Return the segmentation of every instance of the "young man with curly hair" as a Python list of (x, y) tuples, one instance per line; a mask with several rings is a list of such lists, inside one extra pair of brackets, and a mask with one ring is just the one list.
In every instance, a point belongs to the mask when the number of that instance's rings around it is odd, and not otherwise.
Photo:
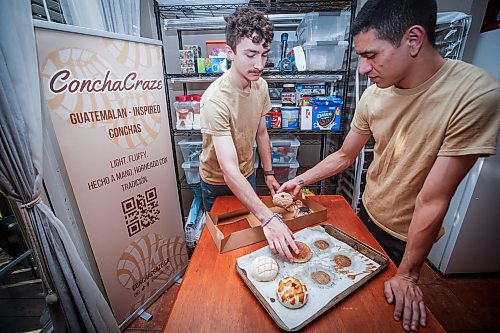
[(354, 37), (355, 50), (360, 56), (359, 72), (367, 75), (374, 84), (365, 91), (357, 107), (349, 132), (340, 149), (323, 160), (318, 165), (284, 184), (280, 190), (296, 194), (304, 184), (310, 184), (338, 173), (350, 166), (372, 135), (375, 139), (374, 158), (368, 169), (360, 216), (367, 227), (398, 267), (397, 274), (384, 283), (384, 294), (388, 302), (395, 305), (394, 320), (403, 320), (404, 331), (415, 331), (426, 324), (426, 313), (422, 291), (417, 285), (422, 265), (436, 239), (444, 233), (442, 222), (456, 188), (479, 157), (495, 154), (500, 123), (500, 84), (482, 70), (464, 62), (443, 59), (434, 46), (437, 9), (436, 0), (368, 0), (355, 19), (351, 30)]
[(252, 7), (241, 7), (226, 19), (226, 37), (227, 41), (226, 52), (232, 63), (231, 68), (209, 86), (202, 96), (200, 113), (201, 117), (201, 130), (203, 137), (203, 148), (200, 160), (200, 169), (202, 196), (202, 201), (206, 211), (210, 211), (216, 197), (224, 195), (235, 195), (263, 224), (263, 230), (271, 250), (291, 260), (292, 256), (289, 247), (298, 254), (298, 249), (293, 240), (293, 234), (289, 229), (258, 197), (255, 192), (255, 175), (253, 155), (253, 142), (256, 141), (265, 174), (266, 183), (272, 195), (280, 187), (272, 172), (269, 137), (266, 128), (265, 115), (271, 108), (268, 85), (261, 75), (267, 60), (273, 35), (273, 26), (263, 13)]

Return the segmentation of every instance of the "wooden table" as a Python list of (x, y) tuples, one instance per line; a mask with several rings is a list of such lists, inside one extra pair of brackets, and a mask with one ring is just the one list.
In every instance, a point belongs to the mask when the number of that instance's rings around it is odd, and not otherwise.
[[(222, 254), (219, 254), (210, 234), (205, 228), (187, 269), (164, 330), (166, 332), (279, 332), (280, 330), (239, 276), (235, 268), (236, 259), (267, 245), (267, 241), (258, 243)], [(396, 322), (393, 318), (393, 305), (387, 304), (383, 292), (383, 283), (396, 273), (396, 267), (391, 261), (389, 266), (382, 272), (307, 326), (302, 331), (308, 332), (404, 332), (401, 322)], [(328, 220), (321, 223), (329, 223), (353, 236), (362, 242), (382, 252), (382, 249), (353, 211), (342, 196), (315, 196), (314, 199), (328, 209)], [(220, 197), (216, 201), (211, 212), (220, 213), (228, 212), (243, 207), (235, 197)], [(429, 310), (427, 327), (418, 332), (446, 332)]]

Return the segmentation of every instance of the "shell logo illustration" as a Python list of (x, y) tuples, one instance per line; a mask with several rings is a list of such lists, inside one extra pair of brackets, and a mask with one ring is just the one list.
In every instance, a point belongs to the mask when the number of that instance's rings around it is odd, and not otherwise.
[(131, 43), (127, 41), (104, 39), (104, 43), (109, 53), (119, 62), (126, 67), (138, 70), (153, 67), (157, 65), (161, 62), (161, 52), (160, 48), (150, 46), (145, 44), (137, 43)]
[[(70, 125), (80, 128), (101, 128), (112, 142), (121, 147), (129, 149), (146, 147), (156, 139), (160, 132), (162, 119), (159, 104), (155, 97), (154, 91), (164, 89), (162, 80), (146, 80), (140, 76), (140, 69), (148, 68), (158, 63), (160, 58), (159, 51), (155, 48), (144, 45), (140, 46), (130, 42), (120, 41), (110, 41), (106, 43), (107, 51), (114, 55), (117, 61), (123, 65), (129, 72), (125, 77), (119, 77), (109, 68), (112, 68), (103, 57), (92, 51), (80, 48), (63, 48), (49, 54), (46, 62), (43, 66), (41, 72), (42, 81), (46, 96), (48, 106), (51, 111)], [(137, 112), (139, 107), (148, 107), (151, 111), (151, 106), (155, 106), (154, 112)], [(128, 53), (132, 51), (143, 56), (144, 60), (135, 59)], [(106, 80), (110, 82), (106, 92), (103, 84)], [(96, 87), (102, 87), (102, 91), (92, 89)], [(54, 92), (54, 86), (59, 90)]]
[(123, 287), (133, 291), (136, 301), (131, 311), (142, 305), (157, 289), (169, 281), (177, 273), (183, 268), (188, 259), (186, 247), (184, 241), (181, 237), (177, 237), (166, 239), (155, 233), (150, 233), (132, 242), (122, 254), (119, 260), (116, 274), (119, 281)]

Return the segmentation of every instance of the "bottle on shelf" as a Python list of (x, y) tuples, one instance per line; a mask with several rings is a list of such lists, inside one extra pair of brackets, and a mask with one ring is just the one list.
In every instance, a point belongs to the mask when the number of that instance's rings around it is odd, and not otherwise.
[(193, 127), (193, 110), (191, 104), (191, 99), (190, 95), (180, 95), (175, 97), (174, 107), (176, 111), (176, 129), (181, 130), (191, 130)]
[(195, 95), (191, 95), (191, 105), (193, 112), (193, 123), (192, 128), (195, 130), (199, 130), (201, 129), (200, 110), (200, 103), (202, 95), (196, 94)]

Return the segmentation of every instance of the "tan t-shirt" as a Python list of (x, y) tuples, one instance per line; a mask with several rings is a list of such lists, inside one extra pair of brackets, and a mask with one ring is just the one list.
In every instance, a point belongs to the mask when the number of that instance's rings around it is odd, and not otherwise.
[(368, 213), (375, 223), (394, 236), (406, 241), (409, 227), (415, 206), (415, 200), (426, 178), (438, 156), (457, 156), (474, 154), (487, 155), (495, 154), (497, 138), (500, 125), (500, 85), (482, 70), (464, 62), (452, 60), (447, 60), (440, 70), (422, 85), (412, 89), (399, 89), (393, 86), (385, 89), (372, 85), (364, 93), (360, 101), (351, 125), (351, 130), (361, 134), (372, 134), (375, 140), (374, 158), (367, 172), (367, 181), (363, 196), (363, 201)]
[(219, 165), (212, 140), (212, 136), (232, 136), (237, 153), (240, 171), (246, 178), (254, 172), (253, 157), (253, 145), (261, 119), (271, 108), (267, 82), (263, 78), (251, 83), (251, 91), (247, 94), (236, 87), (231, 80), (231, 70), (229, 70), (209, 86), (202, 96), (200, 109), (201, 125), (201, 131), (203, 135), (203, 149), (200, 158), (200, 175), (204, 182), (214, 185), (221, 185), (225, 184), (222, 171)]

